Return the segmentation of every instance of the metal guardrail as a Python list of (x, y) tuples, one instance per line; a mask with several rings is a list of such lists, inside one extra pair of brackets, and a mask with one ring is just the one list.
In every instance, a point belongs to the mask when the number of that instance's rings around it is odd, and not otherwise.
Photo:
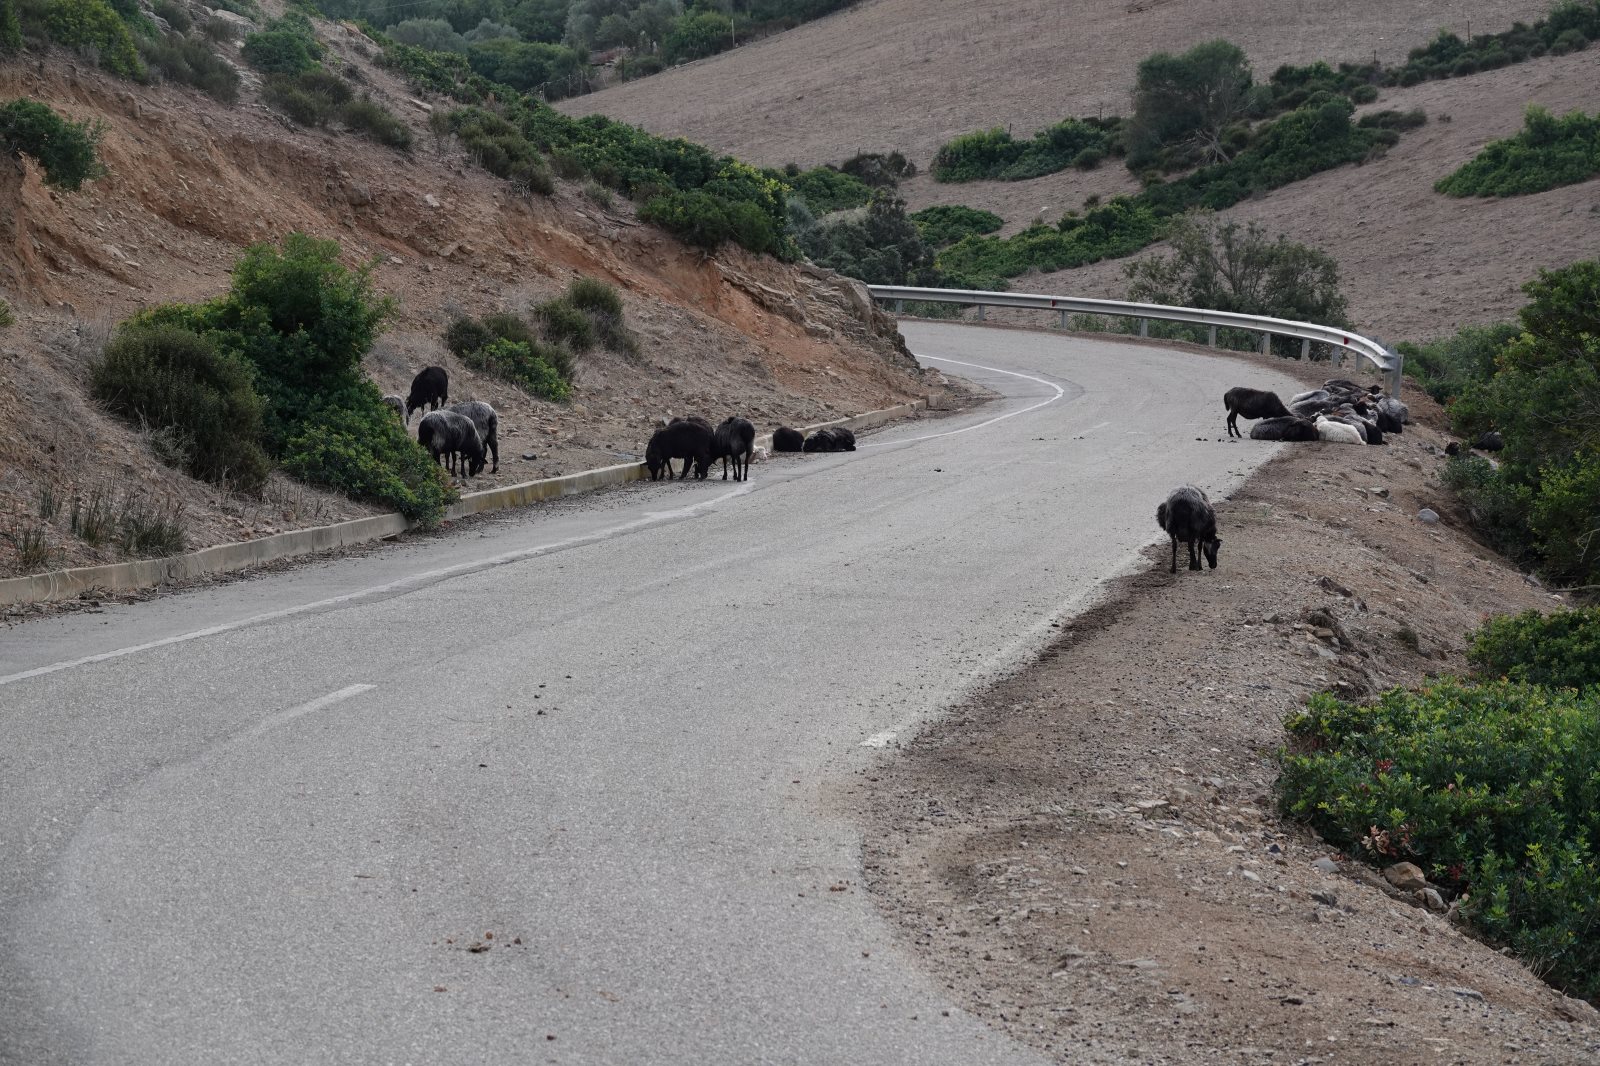
[(1060, 325), (1066, 329), (1068, 314), (1091, 314), (1141, 319), (1140, 336), (1147, 336), (1148, 320), (1153, 319), (1208, 327), (1208, 344), (1215, 346), (1217, 328), (1234, 328), (1259, 334), (1262, 354), (1268, 353), (1273, 335), (1293, 337), (1302, 340), (1302, 357), (1309, 355), (1310, 344), (1318, 341), (1368, 360), (1384, 374), (1388, 395), (1400, 396), (1403, 357), (1374, 340), (1341, 329), (1276, 318), (1176, 306), (1018, 293), (869, 285), (870, 294), (879, 301), (893, 301), (898, 312), (906, 301), (951, 303), (978, 307), (978, 321), (983, 321), (986, 306), (1053, 311), (1060, 315)]

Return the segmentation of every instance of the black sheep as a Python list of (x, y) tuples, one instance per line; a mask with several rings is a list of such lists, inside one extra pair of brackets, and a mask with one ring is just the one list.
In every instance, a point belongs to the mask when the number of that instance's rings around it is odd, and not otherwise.
[(856, 450), (856, 440), (852, 431), (840, 427), (826, 427), (816, 431), (806, 438), (802, 448), (803, 452), (821, 452), (852, 451)]
[(733, 460), (734, 481), (747, 480), (749, 462), (753, 456), (755, 432), (754, 427), (748, 420), (735, 416), (727, 419), (714, 430), (710, 458), (712, 462), (721, 457), (723, 464), (723, 480), (727, 480), (729, 457)]
[(432, 410), (438, 410), (448, 398), (448, 374), (442, 367), (430, 366), (418, 373), (412, 383), (409, 394), (405, 402), (405, 419), (408, 424), (410, 414), (418, 410), (431, 405)]
[(1227, 391), (1224, 396), (1227, 418), (1226, 422), (1229, 437), (1244, 436), (1237, 426), (1237, 418), (1257, 419), (1267, 417), (1284, 417), (1290, 414), (1279, 397), (1273, 392), (1242, 387), (1236, 387)]
[(478, 431), (481, 441), (493, 458), (493, 472), (498, 472), (498, 416), (493, 407), (484, 401), (466, 401), (451, 406), (449, 410), (463, 415), (471, 420)]
[(453, 474), (464, 473), (475, 475), (481, 472), (485, 464), (485, 449), (473, 420), (455, 411), (443, 410), (427, 413), (419, 423), (418, 440), (429, 452), (436, 462), (443, 462), (448, 457), (447, 468)]
[(1176, 554), (1178, 541), (1182, 540), (1187, 544), (1190, 570), (1201, 570), (1201, 553), (1213, 571), (1217, 565), (1217, 555), (1221, 542), (1216, 533), (1216, 515), (1203, 491), (1187, 484), (1173, 491), (1166, 500), (1158, 506), (1156, 515), (1159, 526), (1168, 533), (1172, 547), (1171, 573), (1176, 573)]
[(671, 459), (684, 459), (684, 468), (678, 479), (687, 479), (691, 465), (695, 466), (697, 478), (704, 479), (709, 468), (713, 432), (702, 420), (676, 420), (653, 434), (646, 448), (645, 462), (653, 481), (660, 480), (663, 472), (669, 481), (673, 477)]
[(1307, 442), (1319, 440), (1314, 421), (1309, 419), (1293, 416), (1264, 419), (1252, 427), (1250, 438), (1257, 440), (1273, 440), (1291, 442)]
[(1484, 433), (1478, 437), (1473, 446), (1479, 450), (1486, 451), (1503, 451), (1504, 445), (1503, 435), (1498, 431), (1492, 430)]
[(802, 452), (804, 443), (804, 437), (799, 431), (789, 427), (780, 427), (773, 433), (772, 446), (774, 452)]
[(843, 427), (834, 427), (828, 431), (833, 435), (836, 446), (836, 450), (852, 452), (856, 450), (856, 439), (853, 431)]

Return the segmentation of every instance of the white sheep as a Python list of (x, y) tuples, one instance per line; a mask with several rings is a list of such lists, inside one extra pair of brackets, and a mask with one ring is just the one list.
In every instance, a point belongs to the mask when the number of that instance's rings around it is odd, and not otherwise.
[(1316, 427), (1319, 439), (1327, 442), (1362, 445), (1366, 444), (1361, 431), (1355, 427), (1341, 422), (1333, 421), (1324, 417), (1316, 419)]

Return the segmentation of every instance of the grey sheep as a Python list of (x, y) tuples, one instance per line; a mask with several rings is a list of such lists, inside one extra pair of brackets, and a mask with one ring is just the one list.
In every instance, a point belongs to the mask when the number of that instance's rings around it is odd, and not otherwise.
[(1189, 570), (1201, 570), (1201, 554), (1214, 571), (1221, 542), (1216, 531), (1216, 516), (1204, 492), (1191, 485), (1184, 485), (1172, 491), (1164, 502), (1157, 506), (1156, 516), (1158, 524), (1169, 536), (1172, 548), (1172, 559), (1169, 572), (1176, 573), (1177, 544), (1181, 539), (1188, 547)]
[(498, 416), (493, 407), (486, 402), (473, 400), (454, 404), (448, 409), (470, 419), (479, 433), (480, 440), (493, 458), (492, 472), (498, 472)]

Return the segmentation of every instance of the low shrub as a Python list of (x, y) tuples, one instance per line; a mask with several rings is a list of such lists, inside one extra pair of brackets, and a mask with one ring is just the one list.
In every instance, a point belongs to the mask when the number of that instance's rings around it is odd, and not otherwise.
[(556, 402), (563, 402), (570, 398), (571, 387), (552, 362), (553, 351), (549, 347), (533, 342), (520, 342), (498, 339), (480, 349), (468, 353), (462, 358), (467, 365), (511, 382), (536, 396)]
[(496, 339), (510, 341), (514, 343), (532, 343), (536, 338), (534, 331), (524, 319), (515, 314), (503, 312), (486, 315), (482, 320), (482, 326)]
[(193, 26), (193, 20), (187, 8), (174, 0), (155, 0), (151, 8), (153, 13), (167, 23), (172, 30), (179, 34), (187, 34)]
[(0, 297), (0, 329), (6, 328), (15, 324), (16, 319), (13, 311), (8, 301)]
[(915, 212), (909, 216), (928, 246), (937, 248), (954, 243), (969, 235), (983, 235), (996, 232), (1003, 227), (1003, 219), (993, 212), (957, 205), (938, 205)]
[(0, 0), (0, 55), (19, 53), (23, 48), (23, 36), (21, 22), (16, 7), (15, 0)]
[(1478, 630), (1468, 651), (1468, 659), (1482, 679), (1504, 678), (1510, 681), (1561, 688), (1584, 688), (1600, 685), (1600, 607), (1588, 607), (1543, 613), (1536, 610), (1493, 618)]
[(346, 103), (340, 113), (340, 119), (347, 128), (364, 136), (376, 143), (404, 151), (410, 149), (413, 139), (410, 128), (391, 111), (368, 96), (363, 95)]
[(168, 80), (197, 88), (222, 103), (231, 104), (237, 102), (240, 78), (234, 66), (218, 56), (202, 41), (180, 36), (172, 35), (140, 40), (138, 47), (143, 60), (152, 71)]
[(1491, 142), (1473, 159), (1435, 185), (1436, 190), (1456, 197), (1525, 195), (1587, 180), (1600, 172), (1600, 113), (1592, 117), (1576, 111), (1558, 119), (1541, 107), (1533, 106), (1526, 113), (1524, 129), (1511, 138)]
[(1600, 913), (1600, 781), (1600, 690), (1575, 691), (1498, 681), (1477, 686), (1448, 679), (1417, 692), (1392, 690), (1371, 706), (1355, 706), (1321, 694), (1286, 722), (1291, 741), (1278, 786), (1283, 813), (1307, 822), (1330, 843), (1378, 864), (1414, 861), (1447, 893), (1461, 895), (1461, 915), (1488, 941), (1508, 946), (1555, 985), (1583, 998), (1600, 997), (1600, 938), (1593, 935)]
[(1421, 108), (1403, 112), (1390, 109), (1365, 114), (1358, 120), (1357, 127), (1365, 129), (1386, 129), (1407, 131), (1421, 127), (1428, 121), (1426, 113)]
[(828, 167), (820, 167), (781, 178), (818, 216), (866, 205), (872, 197), (872, 187), (859, 178)]
[(263, 97), (269, 105), (281, 111), (300, 126), (325, 127), (334, 119), (343, 115), (354, 94), (343, 80), (321, 67), (313, 67), (295, 74), (269, 74), (265, 80)]
[(887, 188), (897, 186), (898, 182), (915, 176), (918, 168), (899, 151), (887, 153), (859, 153), (840, 164), (839, 169), (842, 173), (855, 177), (873, 188)]
[(1452, 336), (1425, 343), (1401, 342), (1396, 348), (1404, 357), (1405, 372), (1414, 379), (1436, 400), (1443, 403), (1460, 396), (1470, 385), (1486, 383), (1495, 374), (1495, 359), (1506, 344), (1520, 334), (1520, 328), (1508, 322), (1484, 327), (1464, 327)]
[(119, 76), (141, 81), (147, 73), (140, 59), (127, 23), (103, 0), (50, 0), (47, 6), (46, 22), (50, 39), (66, 47), (92, 50), (98, 55), (100, 66)]
[(551, 343), (563, 345), (576, 353), (588, 352), (596, 343), (596, 331), (593, 323), (588, 315), (564, 297), (540, 304), (535, 310), (544, 338)]
[(0, 105), (0, 148), (10, 155), (25, 155), (34, 159), (44, 170), (44, 183), (69, 191), (76, 191), (85, 182), (104, 176), (107, 171), (97, 158), (97, 148), (104, 129), (98, 122), (72, 122), (61, 117), (46, 105), (32, 100), (17, 99)]
[(407, 432), (370, 381), (362, 381), (343, 391), (330, 402), (307, 412), (285, 440), (281, 460), (284, 470), (293, 476), (343, 493), (353, 498), (392, 507), (410, 519), (425, 522), (437, 521), (454, 495), (440, 468)]
[(445, 347), (458, 357), (462, 357), (467, 353), (484, 347), (496, 339), (496, 334), (483, 323), (469, 316), (458, 316), (448, 325), (443, 338)]
[(701, 191), (668, 193), (651, 199), (640, 209), (639, 216), (642, 221), (661, 226), (686, 243), (713, 251), (724, 243), (733, 242), (757, 252), (777, 252), (783, 248), (783, 233), (759, 208), (750, 203), (732, 201)]
[(1115, 117), (1108, 119), (1068, 119), (1039, 131), (1028, 141), (1015, 141), (1007, 130), (998, 128), (960, 136), (942, 146), (936, 154), (932, 168), (935, 179), (942, 182), (966, 182), (980, 180), (1025, 180), (1060, 171), (1076, 165), (1090, 170), (1108, 155), (1120, 151), (1121, 120)]
[(187, 546), (183, 503), (179, 500), (169, 498), (162, 501), (153, 501), (140, 494), (130, 494), (122, 500), (116, 516), (114, 539), (124, 555), (131, 557), (165, 557), (182, 553)]
[(187, 472), (196, 477), (256, 495), (264, 487), (271, 467), (262, 445), (262, 403), (254, 388), (250, 368), (236, 356), (223, 354), (212, 341), (173, 324), (122, 327), (91, 368), (92, 393), (108, 410), (137, 425), (176, 430), (183, 444), (172, 452), (187, 457)]
[(578, 309), (587, 313), (620, 316), (623, 312), (623, 305), (621, 297), (615, 288), (599, 280), (580, 276), (570, 284), (565, 297), (566, 301)]
[(293, 76), (315, 69), (322, 55), (322, 49), (307, 17), (297, 12), (292, 12), (284, 17), (272, 20), (265, 29), (246, 36), (241, 55), (246, 61), (264, 73)]

